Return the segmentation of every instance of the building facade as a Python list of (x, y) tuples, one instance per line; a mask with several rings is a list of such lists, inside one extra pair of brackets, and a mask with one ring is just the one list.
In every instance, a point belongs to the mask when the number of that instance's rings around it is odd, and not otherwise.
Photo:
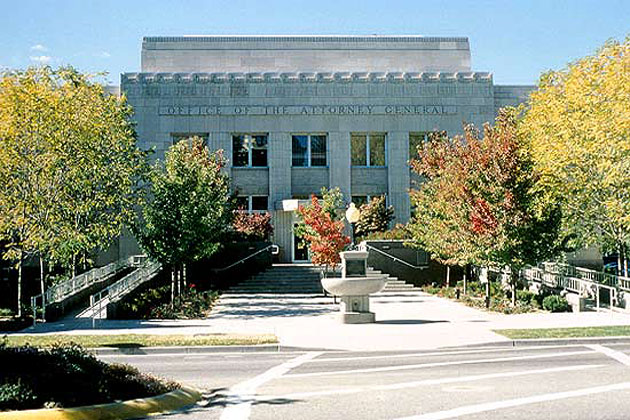
[[(287, 262), (306, 260), (308, 256), (292, 235), (298, 201), (320, 192), (322, 187), (339, 187), (347, 201), (363, 202), (374, 196), (386, 196), (388, 204), (394, 206), (396, 223), (409, 221), (410, 213), (409, 190), (414, 181), (408, 163), (416, 148), (431, 132), (444, 131), (450, 136), (462, 132), (462, 123), (482, 124), (494, 119), (498, 108), (523, 102), (532, 86), (495, 86), (490, 73), (472, 71), (469, 39), (411, 36), (196, 36), (192, 37), (146, 37), (143, 41), (140, 73), (122, 74), (121, 89), (134, 109), (140, 148), (155, 148), (158, 158), (178, 139), (196, 135), (205, 138), (210, 149), (222, 149), (228, 161), (227, 167), (242, 206), (251, 211), (271, 211), (273, 218), (274, 240), (281, 248), (280, 260)], [(121, 255), (132, 251), (133, 244), (121, 243)]]

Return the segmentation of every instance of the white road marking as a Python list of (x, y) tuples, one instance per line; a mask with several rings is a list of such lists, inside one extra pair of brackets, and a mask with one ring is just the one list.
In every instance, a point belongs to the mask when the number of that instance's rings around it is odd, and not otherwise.
[(251, 405), (255, 398), (255, 392), (258, 387), (267, 382), (284, 375), (285, 373), (307, 361), (322, 354), (322, 352), (309, 352), (276, 366), (257, 376), (234, 386), (229, 391), (227, 399), (227, 405), (221, 416), (220, 420), (244, 420), (248, 419), (251, 411)]
[(574, 345), (564, 345), (542, 346), (520, 347), (493, 347), (491, 350), (486, 348), (477, 350), (444, 351), (416, 353), (393, 354), (370, 356), (336, 357), (319, 358), (306, 362), (308, 363), (331, 362), (339, 361), (340, 362), (358, 360), (409, 358), (428, 356), (457, 355), (504, 352), (524, 352), (530, 350), (550, 349), (559, 348), (566, 348), (585, 347), (581, 344)]
[(596, 368), (604, 366), (605, 365), (576, 365), (571, 366), (521, 371), (515, 371), (486, 374), (441, 378), (406, 382), (384, 385), (378, 385), (318, 391), (295, 393), (280, 395), (263, 395), (256, 398), (258, 400), (289, 399), (298, 399), (321, 396), (347, 394), (360, 393), (372, 391), (385, 391), (424, 386), (466, 382), (500, 378), (509, 377), (551, 373), (582, 370)]
[(597, 353), (592, 350), (584, 350), (580, 351), (555, 353), (545, 353), (536, 355), (504, 357), (485, 359), (478, 359), (458, 361), (440, 362), (382, 367), (332, 371), (317, 372), (303, 373), (284, 375), (284, 378), (292, 378), (351, 374), (360, 373), (367, 373), (391, 371), (401, 370), (418, 369), (431, 367), (485, 363), (505, 362), (509, 361), (526, 360), (545, 358), (552, 358)]
[(177, 353), (155, 354), (148, 353), (144, 354), (98, 354), (95, 356), (102, 358), (114, 358), (137, 357), (175, 357), (180, 358), (183, 356), (202, 356), (206, 357), (221, 356), (242, 357), (247, 356), (270, 355), (275, 355), (280, 356), (296, 354), (304, 354), (300, 351), (282, 351), (262, 352), (253, 351), (249, 352), (239, 352), (235, 354), (237, 352), (205, 352)]
[(449, 419), (457, 417), (519, 406), (538, 403), (578, 397), (613, 391), (625, 390), (630, 389), (630, 382), (624, 382), (615, 384), (569, 391), (537, 395), (533, 396), (472, 405), (460, 407), (454, 409), (400, 418), (395, 420), (434, 420)]
[(596, 345), (587, 345), (586, 347), (590, 348), (611, 358), (616, 360), (621, 363), (627, 366), (630, 366), (630, 356), (629, 356), (622, 352), (614, 350), (604, 346), (594, 344)]

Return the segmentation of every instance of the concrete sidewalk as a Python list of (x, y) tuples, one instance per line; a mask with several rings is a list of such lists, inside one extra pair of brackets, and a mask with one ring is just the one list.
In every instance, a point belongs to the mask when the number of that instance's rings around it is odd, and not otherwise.
[(277, 335), (282, 346), (286, 346), (348, 350), (410, 350), (504, 342), (509, 340), (492, 332), (495, 328), (535, 328), (576, 327), (630, 324), (630, 315), (619, 313), (596, 312), (551, 314), (547, 313), (535, 313), (516, 315), (505, 315), (486, 312), (468, 307), (462, 304), (419, 292), (379, 294), (371, 297), (371, 308), (376, 314), (377, 322), (373, 324), (351, 325), (339, 324), (336, 319), (337, 305), (333, 304), (332, 298), (316, 297), (309, 295), (223, 295), (210, 318), (200, 320), (146, 321), (97, 321), (97, 329), (92, 329), (91, 321), (78, 319), (62, 322), (40, 324), (34, 329), (26, 329), (21, 333), (68, 334), (191, 334), (233, 333), (248, 334), (269, 333)]

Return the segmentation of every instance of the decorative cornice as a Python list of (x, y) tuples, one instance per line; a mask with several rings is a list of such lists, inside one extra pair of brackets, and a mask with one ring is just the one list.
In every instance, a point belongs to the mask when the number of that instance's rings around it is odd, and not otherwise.
[(492, 74), (487, 72), (359, 72), (268, 72), (262, 73), (258, 72), (250, 73), (190, 73), (181, 72), (177, 73), (122, 73), (122, 83), (132, 84), (173, 83), (266, 83), (327, 83), (334, 82), (347, 83), (351, 82), (360, 83), (370, 82), (375, 83), (383, 82), (396, 83), (434, 83), (438, 82), (447, 83), (457, 82), (461, 83), (480, 82), (488, 83), (492, 81)]

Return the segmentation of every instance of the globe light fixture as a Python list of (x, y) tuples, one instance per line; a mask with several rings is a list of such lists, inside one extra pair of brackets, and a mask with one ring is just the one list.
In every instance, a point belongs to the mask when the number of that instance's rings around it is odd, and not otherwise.
[(359, 219), (360, 215), (360, 211), (356, 207), (354, 203), (352, 202), (348, 208), (345, 213), (347, 221), (352, 224), (357, 223)]
[(346, 217), (347, 221), (351, 224), (352, 231), (352, 235), (351, 239), (352, 241), (352, 245), (354, 245), (355, 237), (355, 225), (358, 221), (360, 217), (360, 210), (356, 208), (355, 204), (352, 201), (346, 211)]

